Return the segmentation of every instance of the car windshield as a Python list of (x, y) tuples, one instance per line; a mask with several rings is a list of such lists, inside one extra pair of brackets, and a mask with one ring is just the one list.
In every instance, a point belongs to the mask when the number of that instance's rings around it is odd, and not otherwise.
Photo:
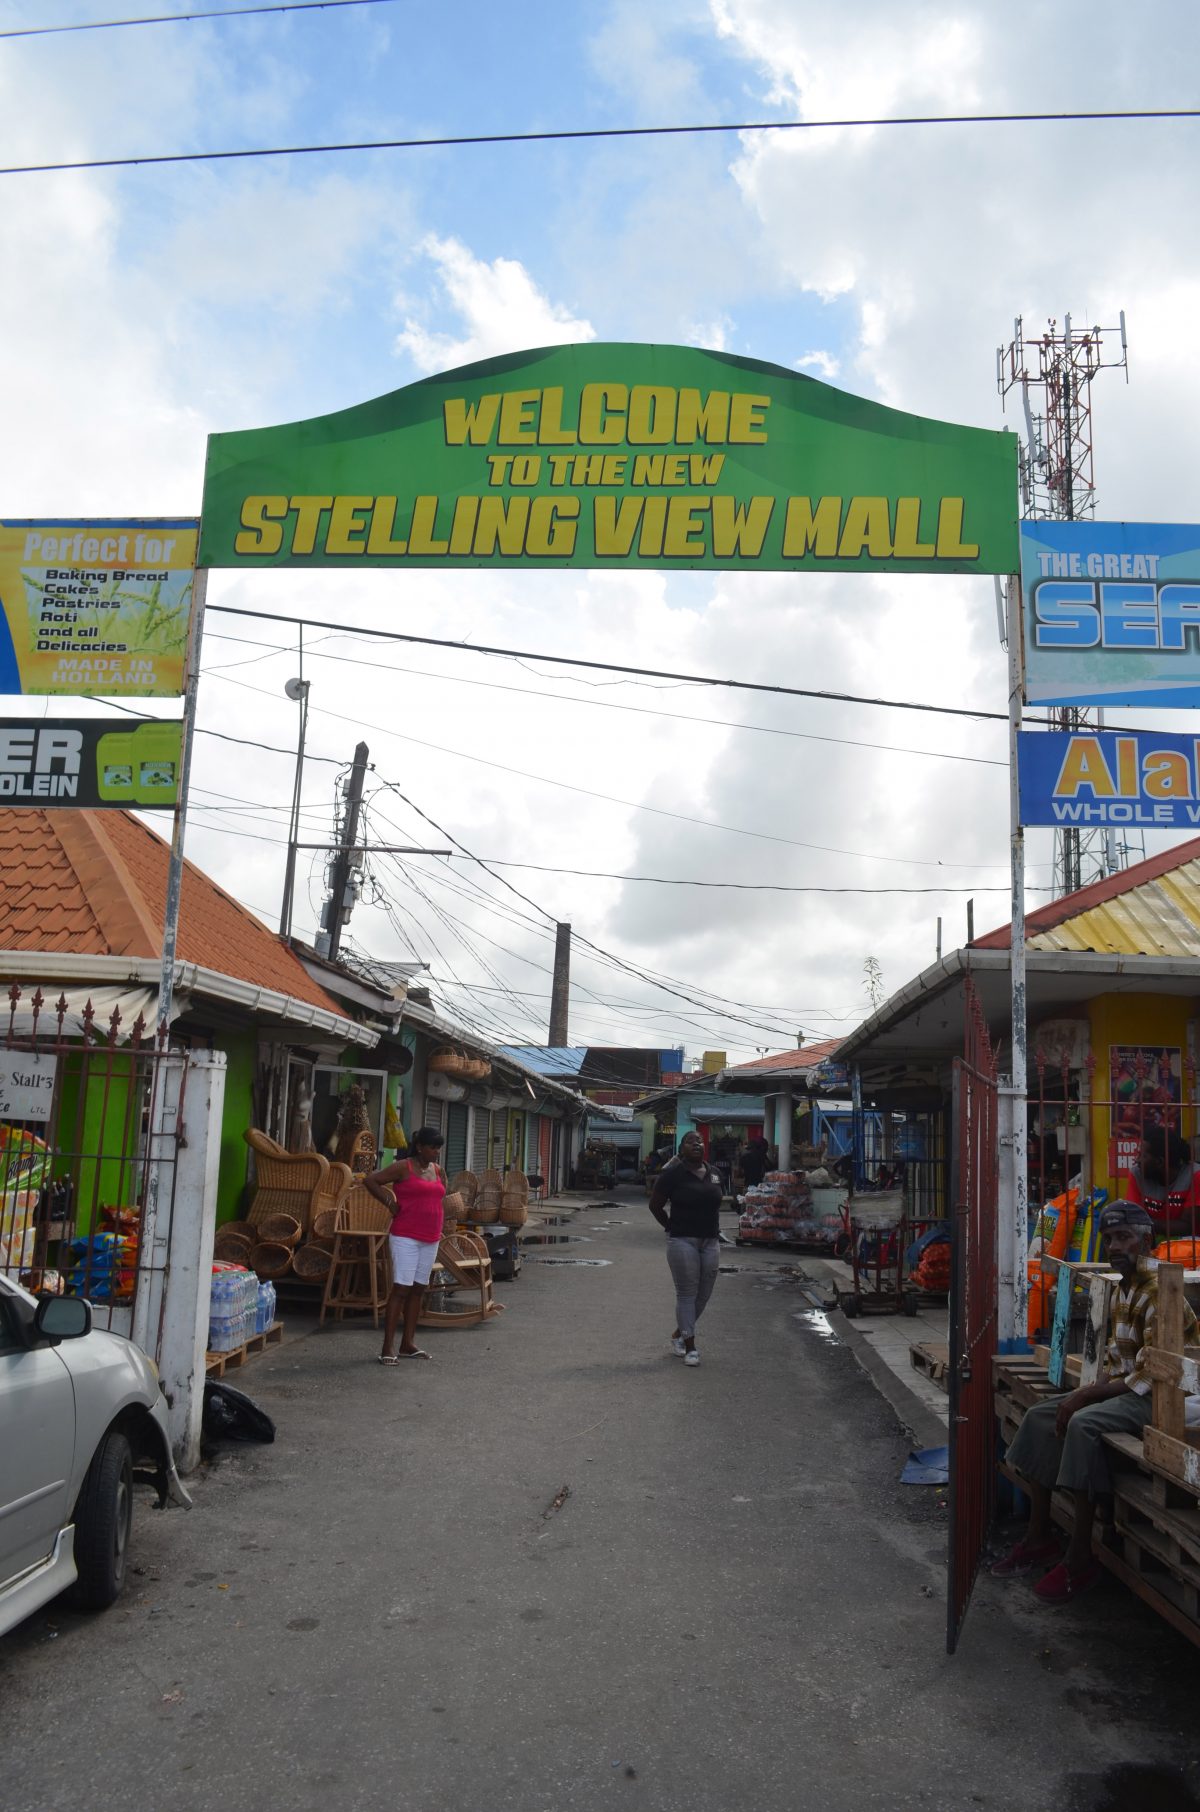
[(14, 1280), (0, 1274), (0, 1291), (22, 1300), (31, 1307), (37, 1309), (37, 1298)]

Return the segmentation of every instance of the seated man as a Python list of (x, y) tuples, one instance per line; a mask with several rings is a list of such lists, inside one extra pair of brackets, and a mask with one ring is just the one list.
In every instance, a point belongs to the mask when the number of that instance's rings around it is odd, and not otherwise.
[[(1071, 1493), (1075, 1518), (1066, 1556), (1034, 1586), (1044, 1603), (1063, 1604), (1097, 1581), (1102, 1572), (1091, 1551), (1096, 1498), (1112, 1493), (1112, 1481), (1104, 1435), (1116, 1433), (1141, 1434), (1152, 1413), (1151, 1381), (1142, 1369), (1144, 1348), (1153, 1345), (1158, 1296), (1157, 1267), (1147, 1259), (1153, 1239), (1152, 1220), (1141, 1205), (1117, 1200), (1102, 1211), (1099, 1225), (1104, 1259), (1122, 1280), (1113, 1293), (1110, 1316), (1111, 1334), (1101, 1380), (1033, 1406), (1027, 1413), (1008, 1451), (1008, 1462), (1023, 1476), (1032, 1504), (1027, 1532), (990, 1570), (999, 1577), (1019, 1576), (1055, 1559), (1059, 1550), (1051, 1525), (1051, 1493), (1056, 1487)], [(1184, 1342), (1195, 1339), (1196, 1318), (1184, 1304)]]

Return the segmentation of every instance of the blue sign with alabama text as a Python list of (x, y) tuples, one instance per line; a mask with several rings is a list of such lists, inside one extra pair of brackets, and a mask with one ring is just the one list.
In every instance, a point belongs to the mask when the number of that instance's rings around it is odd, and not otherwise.
[(1135, 732), (1086, 731), (1021, 732), (1017, 741), (1021, 822), (1028, 826), (1074, 826), (1082, 828), (1123, 825), (1171, 829), (1200, 827), (1200, 737)]
[(1148, 705), (1184, 707), (1200, 706), (1200, 526), (1059, 521), (1030, 521), (1021, 524), (1021, 568), (1025, 613), (1025, 697), (1029, 703), (1068, 705)]

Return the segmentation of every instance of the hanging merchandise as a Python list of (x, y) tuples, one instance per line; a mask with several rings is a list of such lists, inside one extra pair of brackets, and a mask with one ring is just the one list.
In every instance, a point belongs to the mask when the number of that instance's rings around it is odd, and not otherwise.
[(739, 1199), (742, 1205), (737, 1242), (785, 1245), (813, 1244), (832, 1247), (842, 1229), (841, 1216), (833, 1214), (817, 1216), (807, 1175), (804, 1171), (791, 1172), (769, 1171), (760, 1184), (751, 1185)]

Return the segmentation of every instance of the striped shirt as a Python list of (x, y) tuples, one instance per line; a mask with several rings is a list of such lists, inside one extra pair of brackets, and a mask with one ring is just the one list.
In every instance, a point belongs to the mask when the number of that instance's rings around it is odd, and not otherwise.
[[(1154, 1345), (1158, 1296), (1157, 1263), (1141, 1257), (1132, 1276), (1114, 1291), (1111, 1312), (1112, 1335), (1105, 1353), (1105, 1373), (1111, 1379), (1123, 1378), (1128, 1390), (1144, 1396), (1151, 1390), (1151, 1380), (1142, 1369), (1145, 1347)], [(1185, 1301), (1183, 1319), (1185, 1346), (1194, 1342), (1198, 1320)]]

